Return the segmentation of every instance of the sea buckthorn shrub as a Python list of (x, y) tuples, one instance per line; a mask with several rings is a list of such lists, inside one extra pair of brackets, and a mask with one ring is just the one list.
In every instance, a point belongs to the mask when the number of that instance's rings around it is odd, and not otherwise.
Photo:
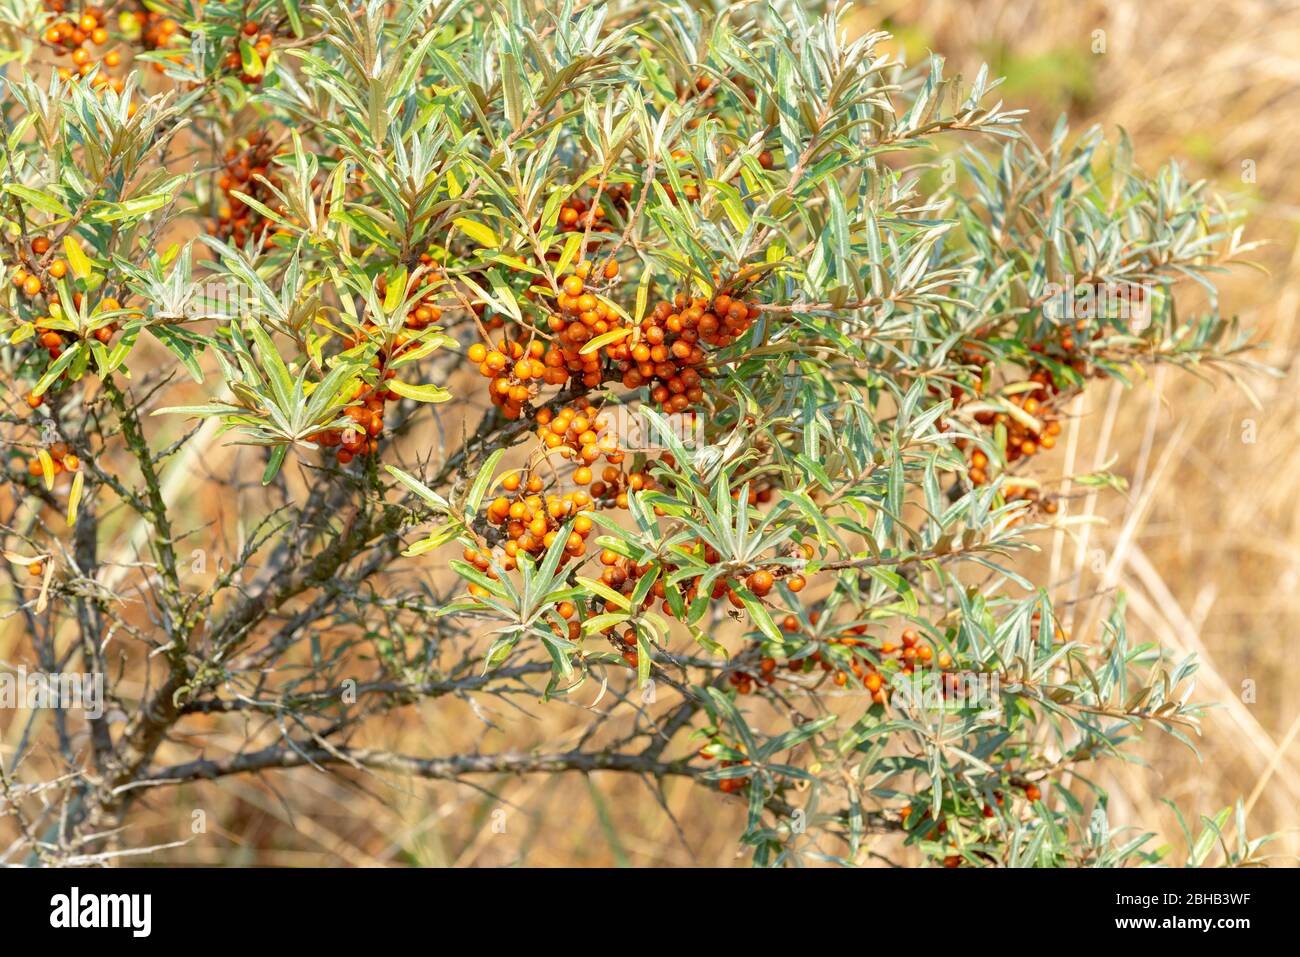
[[(700, 808), (735, 803), (736, 839), (757, 863), (893, 861), (950, 866), (1151, 864), (1163, 858), (1151, 835), (1111, 829), (1095, 770), (1143, 733), (1192, 741), (1200, 706), (1191, 696), (1194, 664), (1128, 638), (1121, 597), (1089, 633), (1074, 633), (1032, 554), (1068, 517), (1070, 498), (1123, 480), (1109, 472), (1069, 475), (1059, 447), (1079, 422), (1072, 401), (1099, 379), (1135, 380), (1160, 363), (1234, 377), (1248, 362), (1249, 337), (1219, 311), (1213, 276), (1248, 251), (1232, 211), (1173, 163), (1146, 175), (1127, 141), (1059, 126), (1047, 144), (1029, 141), (989, 75), (946, 77), (939, 57), (911, 66), (883, 52), (884, 32), (850, 33), (843, 9), (774, 2), (170, 2), (106, 5), (8, 0), (0, 24), (8, 48), (0, 200), (6, 492), (3, 503), (6, 627), (22, 629), (28, 670), (99, 675), (106, 683), (102, 713), (36, 708), (5, 764), (5, 819), (25, 860), (74, 864), (141, 847), (135, 818), (150, 793), (235, 774), (268, 774), (292, 804), (292, 776), (320, 769), (469, 781), (486, 775), (606, 772), (698, 784)], [(525, 752), (411, 753), (383, 747), (383, 717), (451, 697), (594, 707), (586, 734)]]

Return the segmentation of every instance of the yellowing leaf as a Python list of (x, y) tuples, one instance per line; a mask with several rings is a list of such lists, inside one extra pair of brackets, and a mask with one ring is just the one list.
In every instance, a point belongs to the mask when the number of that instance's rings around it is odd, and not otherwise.
[(638, 286), (635, 305), (635, 323), (640, 324), (646, 313), (650, 280), (652, 275), (652, 270), (644, 268)]
[(407, 282), (407, 271), (403, 266), (394, 273), (389, 275), (383, 305), (385, 312), (392, 313), (402, 301), (405, 295)]
[(494, 248), (500, 245), (500, 241), (494, 231), (485, 225), (476, 221), (465, 218), (456, 218), (453, 222), (468, 236), (476, 242), (485, 247)]
[(52, 491), (54, 486), (54, 482), (53, 461), (48, 451), (42, 448), (38, 450), (38, 458), (41, 466), (46, 489)]
[(452, 397), (450, 392), (443, 388), (433, 384), (413, 385), (404, 383), (397, 379), (392, 379), (385, 383), (385, 387), (401, 396), (417, 401), (434, 403), (447, 401)]
[(84, 484), (84, 472), (79, 470), (75, 473), (68, 501), (67, 520), (68, 527), (75, 525)]
[(70, 235), (63, 238), (63, 247), (70, 266), (76, 278), (87, 278), (93, 271), (93, 266), (75, 238)]
[(556, 276), (563, 275), (576, 258), (583, 236), (579, 231), (569, 234), (556, 266)]
[(580, 354), (590, 354), (611, 343), (619, 341), (631, 333), (632, 329), (625, 327), (615, 329), (591, 339), (580, 348)]

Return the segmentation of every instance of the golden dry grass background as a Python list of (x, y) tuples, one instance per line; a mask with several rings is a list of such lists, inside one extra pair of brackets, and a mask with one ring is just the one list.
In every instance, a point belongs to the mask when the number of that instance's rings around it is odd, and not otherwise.
[[(1300, 510), (1294, 477), (1300, 470), (1296, 379), (1292, 364), (1298, 342), (1300, 162), (1300, 5), (1248, 0), (1095, 3), (1033, 0), (897, 0), (853, 9), (854, 29), (893, 28), (910, 60), (933, 49), (967, 77), (984, 61), (1009, 78), (1003, 92), (1009, 105), (1029, 107), (1028, 131), (1041, 139), (1064, 111), (1079, 132), (1093, 123), (1128, 129), (1143, 168), (1180, 158), (1192, 176), (1207, 177), (1249, 211), (1248, 237), (1271, 241), (1257, 256), (1270, 275), (1242, 270), (1223, 279), (1222, 303), (1270, 343), (1257, 357), (1284, 370), (1283, 377), (1251, 379), (1259, 407), (1225, 379), (1204, 382), (1171, 370), (1125, 393), (1102, 382), (1082, 403), (1049, 468), (1088, 470), (1103, 462), (1130, 480), (1130, 491), (1073, 500), (1068, 513), (1099, 518), (1046, 538), (1034, 575), (1085, 597), (1102, 588), (1127, 592), (1133, 636), (1202, 656), (1198, 698), (1222, 703), (1205, 721), (1197, 757), (1155, 731), (1136, 750), (1149, 767), (1106, 766), (1099, 779), (1112, 791), (1111, 825), (1156, 830), (1180, 849), (1182, 842), (1166, 797), (1190, 815), (1211, 814), (1239, 797), (1248, 802), (1250, 833), (1283, 832), (1274, 849), (1290, 863), (1300, 849), (1299, 667), (1288, 651), (1300, 620)], [(729, 865), (739, 863), (740, 803), (677, 780), (667, 783), (668, 816), (642, 782), (611, 774), (475, 781), (479, 788), (369, 777), (343, 778), (301, 770), (260, 779), (240, 778), (150, 797), (145, 829), (131, 843), (189, 839), (192, 809), (206, 811), (207, 833), (157, 859), (179, 864), (442, 865)], [(443, 699), (390, 719), (364, 742), (414, 754), (572, 746), (590, 713), (561, 703), (517, 709), (489, 701), (491, 728), (463, 702)], [(1087, 628), (1093, 605), (1081, 600), (1074, 628)]]

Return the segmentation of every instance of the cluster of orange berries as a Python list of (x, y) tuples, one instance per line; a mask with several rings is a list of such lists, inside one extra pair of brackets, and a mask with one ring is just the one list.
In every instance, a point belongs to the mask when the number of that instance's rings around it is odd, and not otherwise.
[[(59, 358), (66, 344), (65, 334), (37, 323), (35, 329), (40, 346), (48, 351), (51, 360)], [(117, 329), (117, 322), (111, 322), (94, 330), (90, 335), (103, 344), (109, 343)], [(116, 299), (108, 297), (101, 302), (98, 311), (115, 311), (122, 308)]]
[[(357, 456), (377, 454), (383, 429), (386, 404), (401, 398), (396, 392), (383, 386), (384, 381), (395, 378), (396, 372), (387, 366), (389, 361), (412, 343), (414, 338), (406, 332), (400, 332), (371, 360), (371, 367), (377, 372), (380, 382), (377, 387), (361, 381), (355, 385), (350, 399), (354, 404), (344, 409), (344, 414), (353, 423), (346, 428), (325, 430), (311, 437), (322, 447), (336, 449), (335, 456), (339, 465), (348, 466)], [(405, 329), (416, 333), (441, 318), (441, 309), (434, 303), (431, 294), (409, 311), (404, 323)], [(345, 345), (351, 349), (381, 333), (377, 325), (365, 323), (354, 339), (345, 340)], [(376, 287), (381, 296), (387, 291), (387, 280), (382, 274), (376, 281)], [(425, 282), (432, 282), (436, 277), (431, 273), (425, 276)]]
[[(445, 272), (441, 267), (434, 265), (434, 259), (428, 252), (419, 257), (422, 265), (430, 268), (417, 281), (420, 286), (430, 287), (409, 312), (405, 322), (406, 327), (415, 331), (421, 330), (440, 320), (442, 316), (442, 309), (438, 302), (436, 289), (445, 279)], [(494, 317), (497, 327), (505, 322), (502, 317)], [(386, 280), (381, 276), (381, 290), (386, 289)]]
[[(620, 640), (615, 642), (616, 646), (620, 649), (621, 655), (625, 663), (631, 668), (637, 668), (639, 661), (639, 650), (636, 643), (637, 637), (634, 629), (627, 629), (622, 634)], [(614, 640), (608, 628), (604, 633), (613, 640)]]
[[(68, 81), (90, 75), (97, 65), (91, 46), (104, 46), (110, 39), (106, 28), (107, 16), (102, 7), (87, 7), (78, 18), (54, 21), (45, 31), (44, 38), (58, 56), (70, 55), (73, 67), (58, 67), (59, 78)], [(122, 78), (110, 78), (101, 72), (91, 82), (97, 87), (108, 85), (120, 94), (125, 87)], [(115, 50), (105, 53), (102, 63), (107, 68), (116, 67), (121, 61), (121, 54)], [(50, 8), (61, 14), (63, 6), (61, 2)]]
[(623, 461), (623, 453), (614, 453), (607, 456), (610, 463), (603, 468), (598, 476), (589, 468), (581, 466), (575, 471), (574, 482), (591, 475), (590, 494), (605, 505), (624, 509), (628, 508), (628, 497), (631, 493), (655, 488), (656, 482), (647, 470), (625, 470), (617, 466)]
[(247, 149), (228, 148), (225, 154), (225, 169), (218, 182), (223, 198), (215, 219), (210, 225), (211, 234), (241, 246), (250, 237), (260, 239), (273, 222), (243, 201), (235, 192), (241, 193), (269, 206), (275, 201), (270, 189), (256, 177), (266, 178), (274, 147), (267, 136), (260, 131), (249, 134)]
[[(600, 350), (582, 351), (591, 339), (625, 328), (618, 312), (587, 287), (596, 267), (584, 261), (562, 281), (556, 300), (557, 312), (548, 319), (549, 330), (556, 335), (548, 347), (537, 342), (506, 344), (493, 351), (481, 343), (471, 347), (470, 356), (490, 382), (491, 399), (511, 418), (518, 418), (524, 403), (535, 396), (542, 383), (559, 386), (573, 380), (590, 389), (604, 381), (603, 357), (613, 362), (624, 386), (632, 390), (648, 384), (652, 401), (672, 412), (686, 412), (704, 398), (702, 367), (706, 358), (703, 346), (726, 347), (749, 328), (757, 316), (757, 307), (721, 293), (711, 301), (679, 294), (674, 300), (661, 302), (623, 337), (609, 340)], [(609, 282), (618, 277), (619, 265), (611, 259), (599, 267), (599, 275)]]
[[(590, 496), (581, 490), (563, 495), (542, 496), (543, 483), (539, 477), (531, 476), (525, 482), (518, 473), (511, 473), (504, 486), (518, 493), (513, 501), (503, 496), (497, 498), (488, 506), (486, 518), (491, 524), (503, 527), (507, 540), (503, 546), (504, 558), (502, 565), (507, 571), (516, 569), (519, 554), (535, 556), (545, 551), (555, 542), (564, 521), (575, 515), (572, 529), (565, 543), (563, 562), (586, 554), (586, 541), (595, 526), (590, 517), (579, 513), (593, 508)], [(485, 573), (491, 571), (487, 555), (469, 548), (465, 555), (466, 560)], [(483, 597), (472, 585), (470, 593)]]
[(270, 52), (273, 39), (272, 33), (262, 32), (260, 24), (254, 21), (248, 21), (243, 24), (240, 33), (234, 40), (234, 48), (225, 56), (225, 65), (228, 69), (240, 71), (240, 81), (246, 85), (259, 85), (264, 77), (264, 73), (253, 75), (243, 71), (242, 58), (239, 49), (240, 36), (247, 39), (264, 64)]
[[(1062, 427), (1054, 399), (1061, 391), (1053, 373), (1045, 366), (1034, 363), (1023, 386), (1004, 398), (1037, 422), (1036, 428), (1007, 412), (985, 409), (973, 414), (976, 424), (988, 427), (1004, 426), (1006, 432), (1006, 456), (1008, 463), (1030, 458), (1045, 450), (1054, 448)], [(973, 485), (980, 486), (991, 481), (989, 456), (964, 438), (958, 438), (954, 445), (960, 450), (968, 452), (968, 475)], [(950, 393), (955, 408), (983, 393), (983, 378), (978, 376), (969, 382), (951, 384)], [(1043, 511), (1054, 515), (1058, 507), (1054, 498), (1043, 498), (1035, 488), (1020, 488), (1008, 492), (1008, 500), (1042, 501)], [(961, 356), (966, 363), (982, 368), (990, 364), (991, 358), (968, 348)], [(1064, 329), (1062, 343), (1073, 350), (1073, 340)], [(1041, 344), (1034, 344), (1030, 350), (1042, 353), (1046, 348)], [(933, 384), (929, 390), (934, 394), (942, 394), (943, 390)], [(941, 422), (939, 431), (947, 431), (948, 425)]]
[[(757, 569), (742, 578), (733, 580), (725, 576), (716, 577), (710, 586), (709, 597), (715, 600), (726, 599), (735, 608), (744, 608), (744, 603), (737, 588), (742, 585), (758, 598), (766, 597), (775, 586), (776, 577), (767, 569)], [(670, 617), (675, 617), (663, 578), (659, 578), (652, 586), (646, 598), (644, 607), (648, 607), (654, 600), (660, 600), (662, 611)], [(703, 576), (696, 576), (683, 580), (679, 583), (685, 603), (690, 606), (699, 596)], [(698, 541), (694, 545), (708, 564), (718, 564), (720, 555), (706, 542)], [(748, 679), (752, 686), (753, 676), (742, 670), (738, 670), (730, 677), (734, 686), (743, 683)], [(786, 579), (788, 586), (795, 591), (801, 591), (806, 583), (801, 575), (795, 575)], [(629, 577), (625, 586), (629, 591), (639, 573), (634, 566), (630, 566)], [(671, 462), (671, 455), (665, 454), (662, 458)], [(607, 584), (617, 588), (613, 583), (607, 580)], [(602, 552), (602, 561), (608, 556)], [(655, 514), (662, 514), (657, 508)]]
[[(719, 790), (724, 793), (732, 793), (743, 790), (749, 786), (750, 780), (746, 777), (725, 778), (719, 782)], [(722, 760), (719, 766), (723, 768), (735, 766), (747, 766), (751, 763), (748, 758), (739, 761), (729, 760)]]
[[(44, 285), (35, 271), (29, 271), (28, 266), (33, 270), (39, 270), (39, 266), (24, 258), (21, 265), (16, 267), (11, 277), (12, 284), (31, 299), (43, 292)], [(50, 240), (42, 235), (33, 239), (30, 244), (31, 253), (36, 257), (44, 257), (48, 252), (51, 245)], [(67, 263), (60, 259), (56, 259), (51, 262), (46, 271), (50, 277), (56, 280), (64, 277), (67, 273)]]
[[(1027, 415), (1035, 418), (1040, 427), (1036, 429), (1005, 412), (983, 411), (975, 414), (976, 421), (983, 425), (1002, 424), (1007, 434), (1006, 454), (1009, 464), (1024, 458), (1028, 459), (1041, 451), (1053, 449), (1062, 427), (1054, 407), (1047, 403), (1048, 386), (1039, 379), (1032, 379), (1037, 385), (1029, 391), (1007, 396), (1007, 401), (1023, 410)], [(971, 452), (970, 478), (973, 484), (980, 485), (988, 481), (988, 459), (984, 453), (976, 449)], [(1042, 370), (1034, 374), (1050, 379), (1050, 373)], [(965, 440), (958, 440), (958, 447), (962, 447)]]
[[(620, 318), (617, 312), (587, 287), (594, 269), (592, 263), (584, 261), (578, 264), (573, 273), (563, 279), (556, 301), (557, 313), (549, 317), (548, 328), (555, 336), (544, 355), (544, 380), (549, 384), (563, 384), (571, 378), (590, 388), (598, 385), (604, 380), (600, 351), (583, 353), (582, 348), (589, 340), (621, 328)], [(616, 279), (619, 273), (618, 263), (612, 259), (599, 266), (598, 275), (608, 281)], [(604, 346), (604, 354), (612, 358), (619, 353), (620, 343), (612, 342)]]
[[(730, 751), (743, 753), (743, 748), (739, 742), (733, 742), (729, 745), (725, 744), (716, 733), (712, 733), (710, 743), (699, 750), (698, 756), (704, 760), (711, 761), (716, 756), (710, 751), (710, 747), (727, 747)], [(720, 780), (717, 785), (722, 793), (733, 793), (742, 790), (748, 786), (750, 780), (746, 777), (736, 777)], [(751, 761), (745, 757), (737, 759), (725, 759), (719, 762), (719, 767), (724, 768), (739, 766), (751, 766)]]
[[(761, 479), (750, 484), (747, 496), (747, 503), (751, 506), (772, 502), (776, 487), (773, 483)], [(731, 492), (731, 497), (738, 501), (740, 494), (740, 489), (736, 489)]]
[(599, 224), (606, 216), (604, 208), (598, 204), (589, 206), (587, 202), (580, 198), (572, 196), (562, 204), (558, 214), (558, 227), (560, 232), (578, 232), (598, 228)]
[(553, 381), (543, 360), (545, 348), (541, 341), (535, 340), (526, 344), (503, 339), (492, 350), (482, 343), (472, 344), (468, 351), (469, 360), (478, 364), (480, 373), (489, 380), (489, 395), (493, 404), (501, 409), (506, 418), (513, 420), (520, 418), (523, 405), (536, 395), (538, 380)]
[[(565, 200), (558, 211), (556, 224), (559, 232), (580, 232), (598, 230), (607, 216), (606, 210), (599, 201), (588, 202), (574, 194)], [(600, 196), (616, 206), (629, 204), (632, 196), (632, 185), (628, 183), (604, 184)]]
[[(1044, 513), (1050, 515), (1056, 514), (1060, 508), (1056, 496), (1044, 496), (1040, 489), (1032, 487), (1016, 487), (1007, 490), (1005, 496), (1006, 502), (1023, 501), (1028, 502), (1032, 508), (1041, 508)], [(1026, 514), (1022, 514), (1012, 520), (1014, 525), (1023, 522)]]
[[(1103, 327), (1086, 319), (1082, 319), (1075, 322), (1073, 326), (1063, 325), (1056, 326), (1055, 335), (1044, 336), (1041, 341), (1029, 345), (1030, 352), (1052, 356), (1067, 365), (1081, 376), (1089, 375), (1090, 365), (1086, 356), (1079, 347), (1079, 340), (1083, 338), (1098, 339), (1103, 335)], [(1041, 381), (1047, 383), (1052, 381), (1050, 373), (1040, 365), (1032, 371), (1044, 373), (1047, 377)]]
[(650, 399), (673, 413), (686, 412), (703, 400), (702, 376), (699, 370), (706, 358), (702, 345), (723, 349), (750, 328), (758, 314), (758, 307), (723, 293), (712, 299), (690, 298), (680, 293), (671, 301), (660, 301), (642, 321), (633, 344), (620, 343), (619, 366), (624, 387), (632, 388), (650, 385)]
[[(920, 633), (913, 629), (905, 629), (898, 642), (885, 640), (874, 649), (880, 657), (897, 656), (897, 667), (884, 670), (861, 657), (854, 657), (846, 669), (818, 650), (809, 655), (797, 656), (787, 660), (785, 666), (788, 671), (798, 674), (809, 673), (818, 669), (831, 674), (834, 684), (843, 688), (853, 683), (866, 689), (876, 703), (883, 704), (889, 697), (889, 674), (895, 671), (910, 675), (918, 667), (928, 667), (933, 661), (942, 669), (949, 669), (953, 663), (949, 655), (943, 652), (937, 656), (931, 646), (921, 641)], [(767, 656), (760, 659), (757, 674), (747, 671), (739, 671), (730, 676), (730, 683), (742, 694), (750, 694), (756, 683), (768, 685), (775, 679), (779, 666), (775, 657)], [(869, 647), (866, 637), (867, 625), (853, 625), (838, 635), (823, 639), (826, 645), (846, 647)], [(787, 615), (780, 625), (784, 631), (797, 632), (801, 626), (795, 615)], [(802, 576), (792, 576), (786, 582), (793, 591), (803, 590)], [(819, 618), (819, 612), (810, 613), (810, 622), (815, 625)]]
[[(309, 437), (323, 448), (337, 450), (335, 456), (339, 465), (347, 466), (358, 456), (377, 454), (379, 447), (379, 438), (383, 430), (385, 404), (398, 398), (397, 394), (385, 388), (376, 388), (364, 382), (357, 382), (350, 399), (358, 404), (348, 406), (343, 413), (353, 423), (346, 428), (325, 430)], [(384, 375), (390, 378), (394, 375), (389, 369)]]
[[(585, 555), (594, 523), (584, 512), (597, 507), (596, 497), (581, 488), (564, 495), (543, 495), (545, 484), (539, 476), (523, 470), (512, 470), (500, 480), (507, 494), (492, 500), (485, 514), (489, 524), (504, 530), (506, 540), (500, 565), (504, 571), (516, 570), (521, 553), (536, 558), (554, 544), (565, 520), (573, 519), (560, 564)], [(552, 419), (541, 409), (547, 445), (578, 456), (607, 454), (620, 463), (623, 453), (597, 445), (592, 425), (599, 420), (598, 410), (590, 406), (580, 412), (565, 408)], [(623, 596), (634, 592), (639, 580), (652, 568), (606, 548), (598, 556), (602, 569), (599, 580), (607, 587)], [(594, 599), (580, 610), (572, 601), (561, 601), (556, 610), (567, 623), (567, 630), (553, 624), (553, 630), (576, 642), (582, 635), (581, 620), (621, 608), (613, 599)], [(612, 465), (599, 482), (592, 482), (592, 490), (609, 498), (611, 488), (652, 488), (654, 481), (647, 471), (634, 471), (619, 480)], [(638, 664), (636, 632), (630, 628), (619, 635), (612, 624), (600, 631), (615, 647), (630, 668)], [(733, 686), (747, 694), (756, 680), (768, 685), (775, 679), (775, 659), (763, 660), (759, 677), (740, 669), (731, 676)], [(486, 548), (467, 547), (464, 559), (490, 578), (499, 577), (490, 557), (494, 535), (490, 532)], [(776, 576), (764, 569), (756, 569), (743, 578), (744, 586), (760, 598), (771, 593)], [(643, 610), (661, 601), (664, 614), (674, 616), (663, 577), (656, 580), (640, 604)], [(740, 583), (721, 578), (714, 581), (709, 595), (715, 599), (727, 598), (735, 607), (744, 607), (737, 590)], [(689, 605), (699, 596), (700, 576), (680, 582), (685, 600)], [(717, 563), (721, 556), (701, 540), (695, 544), (709, 563)], [(589, 464), (579, 464), (574, 478), (581, 485), (591, 479)], [(806, 586), (803, 576), (796, 574), (785, 578), (788, 587), (797, 592)], [(475, 582), (467, 588), (472, 596), (485, 599), (489, 591)], [(626, 508), (626, 492), (615, 495), (616, 504)], [(808, 557), (810, 550), (805, 545), (801, 553)]]
[[(34, 298), (41, 293), (44, 287), (39, 276), (20, 265), (15, 268), (11, 276), (11, 284), (30, 298)], [(44, 237), (37, 237), (31, 241), (31, 252), (37, 256), (42, 256), (50, 249), (50, 241)], [(50, 266), (49, 274), (56, 279), (66, 275), (67, 265), (61, 261), (57, 261)]]
[[(554, 413), (548, 408), (539, 409), (534, 419), (540, 441), (549, 454), (553, 452), (561, 458), (575, 460), (576, 464), (572, 479), (577, 486), (594, 485), (592, 468), (603, 454), (610, 466), (619, 465), (625, 460), (625, 453), (618, 448), (616, 438), (607, 431), (608, 417), (594, 406), (588, 405), (580, 410), (567, 406)], [(603, 487), (597, 493), (603, 495)]]
[[(51, 445), (47, 451), (52, 461), (52, 473), (57, 476), (65, 472), (70, 474), (79, 470), (81, 464), (78, 456), (72, 453), (68, 445), (62, 442), (56, 442)], [(37, 457), (28, 459), (27, 466), (28, 474), (33, 477), (40, 477), (43, 473), (42, 461)]]
[(775, 658), (768, 656), (760, 659), (757, 672), (740, 669), (732, 672), (728, 677), (728, 683), (741, 695), (750, 695), (755, 689), (756, 685), (768, 686), (774, 683), (778, 664)]
[[(912, 828), (908, 824), (914, 808), (910, 805), (900, 809), (899, 813), (900, 821), (905, 829), (932, 840), (942, 838), (949, 833), (946, 815), (940, 814), (936, 820), (928, 809), (922, 813)], [(996, 809), (1005, 806), (1004, 793), (1000, 790), (993, 790), (994, 804), (984, 803), (981, 808), (981, 817), (992, 818), (998, 814)], [(1022, 790), (1027, 801), (1032, 802), (1038, 801), (1042, 796), (1040, 787), (1032, 782), (1024, 781), (1014, 781), (1012, 786)], [(959, 868), (966, 862), (966, 858), (957, 853), (946, 854), (942, 862), (945, 868)], [(954, 839), (949, 837), (949, 841), (956, 849)]]
[[(133, 17), (141, 33), (141, 44), (147, 50), (162, 49), (172, 45), (177, 38), (184, 39), (187, 34), (174, 19), (162, 13), (147, 9), (142, 3), (138, 9), (127, 13), (126, 17)], [(160, 73), (164, 71), (162, 64), (154, 64), (154, 70)], [(179, 58), (173, 58), (173, 62), (180, 62)]]
[[(34, 326), (38, 345), (46, 350), (51, 360), (58, 359), (67, 343), (66, 333), (50, 328), (38, 321)], [(88, 335), (101, 343), (108, 344), (118, 329), (118, 323), (114, 321), (98, 327)], [(117, 311), (121, 309), (120, 303), (112, 297), (105, 297), (97, 308), (97, 312)], [(26, 397), (27, 404), (34, 410), (44, 404), (44, 397), (31, 392)], [(73, 292), (74, 305), (80, 309), (84, 297), (82, 292)], [(53, 265), (63, 265), (57, 262)], [(52, 304), (51, 309), (57, 308)]]

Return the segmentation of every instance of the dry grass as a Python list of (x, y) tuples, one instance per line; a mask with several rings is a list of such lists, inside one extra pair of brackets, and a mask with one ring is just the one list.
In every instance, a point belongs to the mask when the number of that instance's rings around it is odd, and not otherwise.
[[(1130, 492), (1074, 500), (1069, 510), (1105, 520), (1046, 536), (1036, 575), (1068, 597), (1116, 587), (1128, 593), (1133, 635), (1202, 657), (1199, 697), (1223, 703), (1205, 721), (1199, 759), (1174, 741), (1154, 735), (1137, 750), (1150, 767), (1108, 766), (1102, 782), (1112, 790), (1111, 822), (1156, 830), (1179, 847), (1178, 827), (1164, 797), (1193, 814), (1211, 813), (1240, 797), (1248, 802), (1251, 835), (1283, 830), (1278, 852), (1297, 854), (1300, 795), (1300, 697), (1295, 694), (1300, 668), (1284, 649), (1300, 623), (1300, 506), (1292, 477), (1300, 471), (1294, 355), (1300, 338), (1297, 215), (1300, 204), (1300, 59), (1300, 9), (1257, 0), (1227, 0), (1223, 4), (1017, 0), (899, 0), (857, 10), (856, 24), (897, 26), (901, 44), (913, 57), (929, 48), (949, 54), (949, 68), (968, 73), (984, 58), (1009, 77), (1007, 101), (1031, 108), (1030, 131), (1041, 136), (1064, 109), (1077, 130), (1096, 122), (1130, 131), (1140, 164), (1150, 168), (1175, 156), (1251, 210), (1250, 235), (1273, 242), (1260, 256), (1270, 275), (1242, 272), (1224, 278), (1222, 301), (1270, 342), (1259, 358), (1286, 370), (1284, 378), (1251, 380), (1259, 405), (1226, 381), (1204, 382), (1170, 371), (1141, 384), (1125, 397), (1103, 383), (1078, 406), (1071, 434), (1047, 467), (1085, 470), (1114, 458), (1112, 469), (1130, 480)], [(298, 772), (259, 780), (235, 779), (151, 798), (154, 815), (143, 839), (160, 842), (188, 836), (191, 810), (204, 809), (209, 832), (163, 858), (175, 863), (293, 865), (731, 865), (743, 810), (735, 802), (675, 780), (666, 787), (667, 814), (644, 783), (614, 775), (477, 782), (475, 787)], [(366, 741), (413, 754), (574, 744), (590, 712), (558, 703), (524, 711), (491, 702), (478, 714), (463, 702), (445, 699), (391, 719)], [(1085, 635), (1097, 609), (1086, 599), (1076, 606), (1075, 630)], [(203, 466), (220, 473), (233, 452), (207, 454)], [(1104, 30), (1105, 53), (1093, 53), (1097, 30)], [(1242, 182), (1245, 162), (1253, 164), (1256, 182)], [(0, 635), (0, 658), (15, 652)]]

